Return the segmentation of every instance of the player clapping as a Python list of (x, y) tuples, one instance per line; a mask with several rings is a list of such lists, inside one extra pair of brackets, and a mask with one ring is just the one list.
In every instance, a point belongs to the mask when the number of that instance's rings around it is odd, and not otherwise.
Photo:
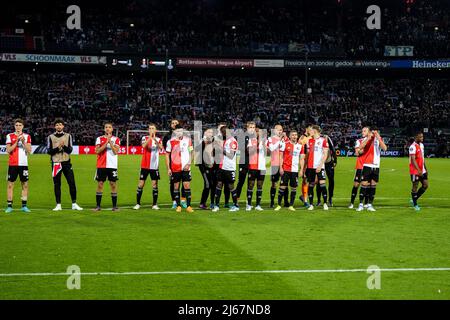
[(364, 163), (362, 173), (362, 180), (360, 192), (360, 204), (356, 211), (361, 211), (365, 209), (362, 200), (363, 198), (368, 203), (367, 208), (368, 211), (376, 211), (373, 205), (377, 184), (379, 180), (379, 173), (381, 154), (381, 150), (387, 151), (387, 147), (376, 128), (372, 130), (368, 127), (363, 128), (364, 141), (361, 143), (360, 148), (364, 150)]
[(113, 131), (113, 127), (112, 123), (108, 122), (104, 125), (105, 134), (96, 139), (96, 144), (95, 151), (97, 155), (97, 161), (96, 180), (98, 183), (96, 193), (96, 207), (94, 211), (101, 211), (101, 202), (103, 193), (104, 183), (108, 178), (111, 190), (112, 206), (113, 206), (112, 211), (118, 211), (117, 202), (117, 191), (118, 169), (118, 155), (120, 147), (120, 142), (119, 138), (112, 135)]
[(181, 182), (185, 191), (187, 208), (186, 211), (190, 213), (194, 211), (191, 205), (191, 191), (190, 187), (191, 175), (191, 163), (193, 155), (193, 147), (191, 139), (183, 134), (183, 129), (180, 125), (176, 125), (174, 132), (175, 136), (170, 139), (167, 143), (166, 150), (166, 164), (170, 178), (173, 183), (174, 189), (173, 193), (176, 204), (176, 212), (181, 212), (180, 187)]
[(309, 205), (308, 210), (313, 210), (314, 188), (317, 183), (321, 189), (321, 193), (324, 200), (323, 210), (328, 210), (327, 199), (327, 192), (324, 165), (328, 155), (329, 149), (327, 139), (320, 135), (321, 130), (319, 126), (315, 125), (308, 128), (310, 138), (308, 141), (306, 177), (309, 184), (308, 192), (309, 198)]
[(143, 137), (141, 142), (143, 150), (143, 154), (141, 164), (140, 177), (137, 189), (136, 200), (136, 204), (132, 209), (138, 210), (141, 205), (141, 199), (146, 180), (149, 175), (152, 182), (152, 191), (153, 199), (152, 210), (160, 210), (157, 204), (158, 194), (158, 180), (160, 180), (159, 167), (159, 151), (163, 149), (162, 140), (156, 136), (157, 131), (156, 124), (150, 123), (148, 129), (149, 135)]
[(257, 190), (256, 195), (257, 195), (256, 204), (255, 210), (262, 211), (261, 203), (263, 188), (264, 179), (266, 174), (266, 145), (264, 137), (262, 137), (262, 130), (256, 128), (255, 132), (257, 136), (250, 137), (248, 143), (249, 165), (247, 193), (247, 200), (246, 211), (251, 211), (252, 206), (253, 189), (256, 181), (257, 186)]
[(7, 207), (5, 211), (6, 213), (10, 213), (14, 210), (12, 208), (14, 189), (14, 183), (19, 175), (22, 187), (22, 191), (21, 195), (22, 205), (21, 211), (29, 214), (30, 210), (27, 206), (29, 173), (28, 168), (28, 156), (31, 152), (31, 138), (29, 134), (23, 133), (24, 123), (22, 119), (16, 119), (14, 122), (15, 132), (7, 135), (6, 142), (6, 149), (9, 156), (8, 178), (7, 195)]
[(300, 174), (303, 175), (304, 167), (304, 160), (305, 156), (304, 151), (304, 146), (298, 142), (298, 133), (295, 131), (291, 131), (289, 135), (289, 142), (283, 142), (280, 147), (280, 166), (281, 182), (278, 194), (278, 205), (274, 210), (279, 212), (285, 194), (288, 193), (288, 185), (291, 189), (290, 200), (288, 210), (295, 211), (294, 204), (296, 196), (296, 189), (298, 185), (299, 168), (300, 166)]

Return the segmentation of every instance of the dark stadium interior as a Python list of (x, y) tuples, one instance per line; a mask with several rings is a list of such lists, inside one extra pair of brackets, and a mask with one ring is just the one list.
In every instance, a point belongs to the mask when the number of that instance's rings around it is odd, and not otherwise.
[[(418, 128), (430, 128), (426, 141), (430, 153), (448, 156), (450, 131), (449, 109), (450, 105), (448, 69), (427, 71), (419, 70), (330, 70), (313, 68), (308, 70), (307, 81), (313, 93), (305, 94), (305, 68), (293, 70), (170, 69), (167, 78), (163, 70), (115, 71), (108, 66), (100, 67), (0, 63), (0, 82), (1, 144), (11, 127), (13, 117), (24, 117), (36, 143), (42, 143), (46, 135), (52, 130), (51, 121), (55, 116), (64, 116), (74, 134), (76, 143), (88, 144), (100, 129), (102, 121), (113, 120), (123, 137), (127, 129), (142, 129), (148, 121), (156, 122), (160, 128), (166, 128), (170, 117), (180, 117), (188, 128), (194, 120), (202, 120), (205, 126), (213, 126), (218, 121), (227, 119), (233, 127), (241, 127), (246, 120), (255, 119), (259, 125), (269, 128), (277, 121), (289, 128), (301, 128), (310, 123), (319, 123), (343, 149), (350, 147), (362, 124), (370, 123), (380, 127), (393, 149), (402, 150), (412, 132)], [(147, 54), (163, 59), (167, 49), (169, 57), (191, 56), (289, 58), (306, 59), (302, 50), (290, 50), (298, 45), (307, 47), (309, 58), (382, 59), (385, 45), (414, 45), (414, 56), (422, 58), (447, 58), (450, 51), (449, 1), (374, 1), (383, 5), (383, 29), (367, 30), (365, 26), (365, 9), (372, 1), (321, 0), (317, 1), (172, 1), (138, 1), (98, 2), (78, 1), (82, 9), (83, 30), (68, 30), (65, 26), (67, 1), (55, 2), (45, 1), (25, 6), (6, 6), (0, 14), (0, 51), (5, 52), (95, 54), (110, 52), (120, 55)], [(22, 36), (13, 33), (18, 28), (25, 30)]]

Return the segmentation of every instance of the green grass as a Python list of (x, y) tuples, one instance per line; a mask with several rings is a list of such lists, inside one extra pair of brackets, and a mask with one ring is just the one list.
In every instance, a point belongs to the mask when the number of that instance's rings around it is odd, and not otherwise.
[[(0, 213), (0, 273), (65, 272), (69, 265), (79, 265), (82, 272), (234, 270), (349, 269), (365, 269), (371, 265), (387, 268), (450, 267), (450, 160), (428, 159), (430, 188), (420, 200), (422, 211), (418, 214), (408, 205), (410, 186), (407, 159), (382, 159), (381, 179), (375, 202), (378, 211), (373, 214), (346, 209), (352, 184), (354, 159), (340, 158), (336, 173), (335, 207), (328, 212), (317, 210), (312, 213), (300, 207), (295, 213), (284, 211), (277, 213), (267, 209), (261, 213), (241, 211), (237, 213), (198, 211), (193, 214), (177, 214), (169, 208), (168, 179), (163, 168), (160, 184), (160, 201), (164, 210), (156, 212), (146, 207), (138, 212), (123, 208), (118, 214), (107, 210), (95, 214), (90, 210), (95, 204), (95, 156), (73, 156), (73, 162), (78, 188), (79, 204), (86, 209), (80, 213), (67, 210), (53, 214), (54, 200), (49, 158), (44, 155), (32, 155), (30, 159), (30, 190), (29, 203), (32, 213), (27, 215), (20, 212), (20, 184), (16, 185), (14, 214)], [(66, 284), (67, 276), (30, 276), (0, 277), (0, 299), (280, 299), (450, 299), (450, 271), (423, 271), (419, 272), (383, 272), (381, 276), (381, 290), (368, 290), (366, 286), (367, 273), (304, 273), (151, 275), (81, 276), (81, 290), (68, 290)], [(119, 160), (119, 207), (134, 206), (140, 156), (121, 156)], [(193, 171), (193, 201), (197, 207), (202, 185), (201, 177), (196, 167)], [(69, 208), (70, 202), (67, 186), (63, 178), (63, 207)], [(0, 158), (0, 176), (6, 177), (7, 157)], [(143, 205), (151, 201), (151, 187), (144, 188)], [(110, 207), (109, 186), (104, 192), (103, 207)], [(6, 180), (2, 179), (0, 189), (6, 198)], [(267, 205), (269, 183), (267, 179), (264, 196)]]

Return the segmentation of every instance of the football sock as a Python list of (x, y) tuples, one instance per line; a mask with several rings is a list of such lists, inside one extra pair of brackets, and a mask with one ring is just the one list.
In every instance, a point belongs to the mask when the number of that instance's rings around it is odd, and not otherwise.
[(418, 195), (417, 197), (417, 192), (411, 192), (412, 200), (415, 207), (417, 205)]
[(270, 193), (270, 200), (271, 202), (270, 203), (272, 207), (274, 204), (276, 193), (276, 188), (272, 187), (271, 186)]
[(216, 188), (215, 193), (215, 197), (214, 201), (216, 206), (219, 206), (221, 194), (222, 193), (222, 189)]
[(187, 206), (190, 206), (191, 204), (191, 189), (185, 189), (186, 201)]
[(285, 189), (280, 188), (278, 192), (278, 205), (282, 206), (281, 205), (282, 201), (284, 197), (285, 191)]
[(289, 206), (289, 194), (287, 190), (284, 194), (284, 206), (287, 207)]
[(117, 193), (111, 193), (112, 204), (113, 208), (117, 208)]
[(140, 205), (141, 203), (141, 199), (143, 191), (143, 188), (139, 188), (138, 186), (136, 196), (136, 203)]
[(257, 195), (256, 204), (258, 207), (261, 203), (262, 195), (263, 190), (261, 189), (257, 189), (257, 191), (256, 195)]
[(290, 206), (293, 206), (295, 201), (296, 195), (296, 189), (291, 189), (290, 198)]
[(309, 202), (312, 206), (313, 203), (314, 195), (314, 185), (310, 185), (308, 189), (308, 192)]
[(417, 198), (419, 198), (425, 193), (426, 189), (422, 187), (420, 187), (417, 193)]
[(175, 188), (173, 193), (174, 195), (174, 199), (176, 203), (177, 206), (180, 206), (180, 192), (179, 190), (175, 190)]
[(97, 207), (100, 207), (101, 205), (102, 196), (102, 192), (97, 192), (96, 195), (96, 203)]
[(153, 196), (153, 205), (156, 205), (157, 204), (158, 196), (158, 188), (153, 188), (152, 192)]
[(353, 204), (355, 200), (357, 195), (358, 187), (353, 186), (351, 196), (351, 204)]
[(238, 190), (234, 189), (230, 191), (232, 197), (233, 203), (235, 206), (239, 206), (238, 205), (237, 201), (238, 203), (237, 191)]
[(376, 185), (372, 185), (370, 188), (369, 200), (369, 204), (373, 204), (374, 199), (376, 191)]
[(319, 188), (321, 189), (321, 193), (325, 204), (326, 202), (327, 204), (327, 198), (328, 194), (327, 193), (327, 189), (326, 184), (321, 184)]
[(248, 189), (247, 192), (247, 205), (251, 205), (252, 201), (253, 191), (252, 189)]

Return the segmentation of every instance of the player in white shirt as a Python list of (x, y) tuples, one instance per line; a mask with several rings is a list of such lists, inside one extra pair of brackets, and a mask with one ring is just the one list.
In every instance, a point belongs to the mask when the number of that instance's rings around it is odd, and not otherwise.
[(149, 135), (143, 137), (141, 143), (143, 150), (143, 154), (141, 164), (140, 177), (137, 189), (136, 198), (136, 204), (132, 209), (139, 210), (141, 203), (141, 198), (147, 177), (151, 176), (153, 201), (152, 210), (158, 210), (160, 209), (157, 204), (158, 194), (158, 180), (160, 180), (159, 167), (159, 154), (163, 147), (162, 140), (156, 136), (157, 131), (156, 124), (150, 123), (148, 129)]
[(21, 193), (22, 206), (21, 211), (27, 213), (31, 210), (27, 207), (28, 189), (28, 181), (29, 177), (28, 170), (28, 156), (31, 152), (31, 139), (30, 135), (23, 133), (24, 123), (22, 119), (16, 119), (14, 122), (15, 132), (7, 135), (6, 142), (6, 149), (9, 156), (8, 178), (7, 195), (7, 207), (5, 210), (6, 213), (10, 213), (14, 210), (12, 208), (14, 184), (19, 175), (22, 186), (22, 195)]
[(313, 210), (314, 187), (318, 182), (324, 201), (323, 209), (328, 211), (327, 198), (327, 193), (325, 173), (325, 162), (328, 156), (329, 148), (327, 139), (320, 135), (321, 129), (318, 125), (313, 125), (308, 128), (310, 138), (307, 143), (307, 153), (306, 172), (305, 174), (309, 184), (308, 192), (309, 198), (309, 205), (308, 210)]
[(100, 211), (104, 185), (104, 182), (108, 179), (110, 184), (113, 209), (113, 211), (118, 211), (117, 202), (117, 191), (118, 169), (118, 155), (120, 147), (120, 142), (119, 138), (112, 135), (113, 131), (113, 127), (112, 123), (108, 122), (104, 125), (105, 134), (99, 137), (97, 137), (95, 151), (97, 155), (97, 167), (95, 180), (98, 181), (96, 193), (96, 207), (93, 211)]
[(224, 125), (220, 127), (220, 130), (223, 143), (222, 148), (215, 149), (216, 155), (219, 151), (220, 155), (220, 160), (219, 167), (217, 173), (217, 182), (215, 194), (214, 205), (212, 211), (215, 212), (219, 211), (219, 206), (222, 189), (225, 184), (229, 185), (230, 190), (233, 202), (233, 204), (229, 210), (233, 212), (239, 210), (237, 202), (237, 192), (234, 186), (235, 179), (236, 173), (236, 155), (238, 148), (238, 143), (236, 139), (230, 135), (228, 128)]
[(168, 141), (166, 147), (166, 164), (170, 178), (174, 186), (174, 197), (177, 205), (176, 208), (176, 212), (181, 212), (180, 187), (181, 182), (185, 191), (187, 207), (186, 210), (189, 213), (195, 212), (191, 206), (191, 191), (190, 187), (191, 175), (191, 162), (193, 158), (193, 145), (191, 139), (183, 134), (183, 129), (180, 125), (176, 125), (174, 132), (175, 136)]

